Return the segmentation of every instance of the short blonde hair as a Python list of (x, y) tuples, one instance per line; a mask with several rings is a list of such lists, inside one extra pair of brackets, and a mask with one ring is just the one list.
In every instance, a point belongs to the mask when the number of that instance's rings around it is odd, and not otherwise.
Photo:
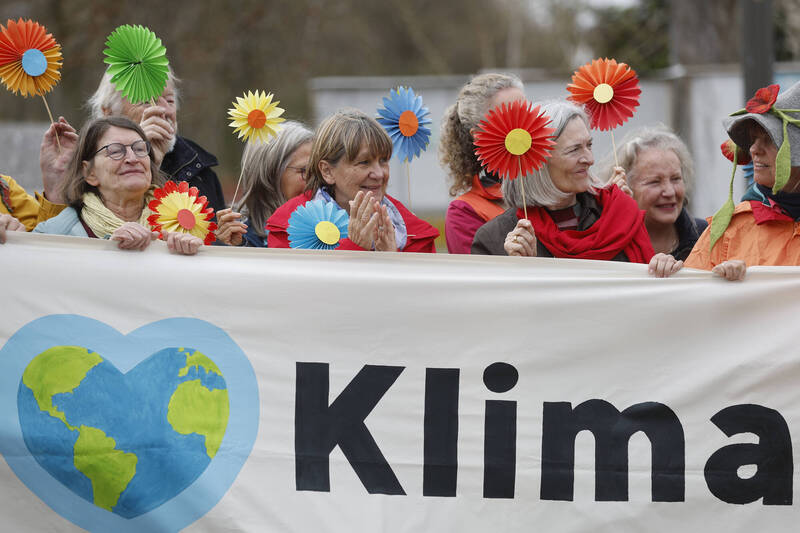
[(356, 109), (342, 109), (323, 121), (318, 128), (313, 141), (308, 168), (308, 174), (306, 190), (313, 192), (326, 185), (319, 167), (322, 160), (335, 165), (343, 158), (349, 162), (354, 161), (362, 147), (366, 144), (370, 157), (391, 158), (393, 148), (391, 139), (386, 132), (375, 119)]

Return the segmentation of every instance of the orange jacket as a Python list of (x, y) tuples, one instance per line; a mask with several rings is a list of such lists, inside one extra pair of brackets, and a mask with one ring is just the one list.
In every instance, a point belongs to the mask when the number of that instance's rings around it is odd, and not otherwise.
[(764, 265), (800, 266), (800, 223), (775, 209), (756, 201), (746, 201), (737, 205), (728, 228), (714, 246), (713, 250), (709, 250), (710, 240), (710, 223), (697, 242), (685, 263), (686, 267), (708, 270), (729, 259), (739, 259), (745, 261), (747, 266)]

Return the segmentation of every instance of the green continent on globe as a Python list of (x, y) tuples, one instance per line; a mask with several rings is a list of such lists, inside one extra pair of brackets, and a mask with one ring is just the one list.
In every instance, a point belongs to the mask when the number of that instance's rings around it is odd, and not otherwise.
[[(67, 422), (65, 414), (57, 409), (52, 402), (53, 395), (64, 393), (68, 393), (76, 389), (91, 369), (102, 362), (102, 358), (98, 354), (90, 352), (85, 348), (74, 346), (58, 346), (49, 349), (36, 356), (28, 365), (23, 375), (22, 381), (32, 392), (41, 410), (60, 420), (71, 430), (77, 429)], [(52, 369), (59, 369), (55, 373)]]
[(115, 449), (116, 441), (101, 430), (82, 425), (78, 428), (79, 436), (74, 446), (74, 463), (76, 468), (90, 479), (92, 485), (95, 505), (104, 509), (111, 511), (116, 504), (120, 496), (135, 475), (138, 458), (135, 454), (126, 452)]
[[(196, 351), (191, 355), (187, 355), (186, 364), (179, 372), (179, 377), (187, 376), (189, 371), (192, 367), (196, 367), (198, 369), (203, 368), (208, 373), (214, 373), (220, 376), (223, 376), (221, 372), (214, 362), (206, 356), (198, 351)], [(184, 350), (182, 347), (180, 351)]]
[(178, 386), (169, 401), (167, 419), (176, 432), (185, 435), (195, 433), (205, 436), (205, 446), (207, 455), (213, 459), (221, 444), (228, 423), (229, 409), (228, 392), (224, 389), (211, 390), (205, 387), (199, 379), (183, 382)]

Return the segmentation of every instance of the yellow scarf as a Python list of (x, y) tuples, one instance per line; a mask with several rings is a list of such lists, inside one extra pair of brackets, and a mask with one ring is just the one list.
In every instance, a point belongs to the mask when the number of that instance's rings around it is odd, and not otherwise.
[[(98, 238), (108, 238), (117, 229), (122, 226), (125, 222), (119, 218), (110, 210), (105, 206), (99, 196), (95, 192), (90, 192), (83, 195), (83, 207), (80, 214), (81, 218)], [(154, 185), (149, 188), (144, 197), (144, 205), (138, 223), (149, 229), (150, 225), (147, 219), (153, 212), (149, 209), (148, 205), (154, 198), (153, 193), (156, 187)]]

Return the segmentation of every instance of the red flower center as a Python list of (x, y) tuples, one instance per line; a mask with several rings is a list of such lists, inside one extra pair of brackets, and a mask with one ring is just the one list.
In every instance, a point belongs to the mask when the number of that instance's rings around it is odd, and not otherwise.
[(419, 123), (418, 119), (415, 113), (410, 110), (405, 110), (400, 116), (398, 122), (400, 132), (406, 137), (411, 137), (418, 131)]
[(177, 216), (177, 220), (179, 225), (183, 228), (187, 230), (192, 230), (195, 226), (197, 222), (196, 218), (193, 212), (189, 209), (183, 208), (178, 211)]
[(755, 96), (748, 101), (745, 108), (749, 113), (762, 114), (768, 112), (774, 104), (777, 98), (780, 88), (779, 84), (773, 84), (757, 90)]
[(258, 109), (254, 109), (249, 112), (247, 117), (247, 121), (250, 126), (255, 129), (259, 129), (263, 128), (266, 123), (266, 115), (262, 110)]

